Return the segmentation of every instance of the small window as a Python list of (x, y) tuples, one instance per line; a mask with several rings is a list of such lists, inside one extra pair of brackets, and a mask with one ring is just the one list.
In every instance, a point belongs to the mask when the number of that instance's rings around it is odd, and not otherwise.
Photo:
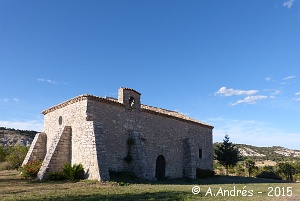
[(60, 116), (58, 121), (60, 126), (61, 124), (62, 126), (62, 116)]
[(202, 149), (199, 149), (199, 158), (202, 158)]
[(134, 107), (135, 101), (133, 97), (130, 97), (129, 100), (129, 107), (132, 108)]

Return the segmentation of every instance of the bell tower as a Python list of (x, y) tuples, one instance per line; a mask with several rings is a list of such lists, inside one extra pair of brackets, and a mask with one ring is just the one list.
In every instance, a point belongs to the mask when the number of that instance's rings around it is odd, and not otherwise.
[(119, 102), (125, 105), (125, 108), (129, 110), (136, 110), (140, 111), (141, 106), (140, 99), (141, 94), (133, 89), (122, 87), (118, 89), (118, 102)]

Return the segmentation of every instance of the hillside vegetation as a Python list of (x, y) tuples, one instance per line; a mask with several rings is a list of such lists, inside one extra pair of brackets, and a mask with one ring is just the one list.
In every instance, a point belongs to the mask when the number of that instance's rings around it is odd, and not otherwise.
[[(250, 158), (256, 161), (262, 161), (267, 160), (276, 161), (295, 160), (299, 160), (300, 162), (300, 150), (294, 150), (278, 146), (266, 147), (258, 147), (250, 145), (242, 144), (236, 144), (242, 156), (246, 158)], [(221, 144), (219, 143), (214, 143), (214, 150), (218, 144)]]
[(0, 127), (0, 145), (7, 146), (21, 145), (24, 146), (30, 146), (34, 138), (34, 137), (37, 133), (37, 131), (25, 130), (14, 129), (12, 128)]

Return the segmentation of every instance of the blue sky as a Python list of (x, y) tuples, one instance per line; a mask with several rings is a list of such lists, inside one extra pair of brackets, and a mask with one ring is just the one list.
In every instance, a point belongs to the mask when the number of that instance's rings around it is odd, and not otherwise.
[(270, 146), (277, 145), (295, 149), (300, 149), (300, 33), (300, 0), (256, 0), (242, 1), (238, 0), (218, 1), (214, 0), (180, 1), (173, 0), (157, 1), (142, 0), (82, 1), (29, 1), (0, 0), (0, 66), (1, 70), (0, 89), (0, 126), (12, 127), (22, 129), (43, 130), (43, 116), (40, 111), (71, 98), (86, 93), (101, 96), (110, 96), (117, 97), (117, 89), (122, 86), (135, 89), (142, 94), (142, 103), (177, 111), (214, 126), (214, 141), (222, 141), (226, 132), (233, 142), (262, 146)]

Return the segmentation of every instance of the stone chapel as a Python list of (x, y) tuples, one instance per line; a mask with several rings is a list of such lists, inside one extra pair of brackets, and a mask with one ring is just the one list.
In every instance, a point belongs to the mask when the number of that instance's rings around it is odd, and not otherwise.
[(76, 164), (82, 163), (85, 171), (85, 178), (102, 181), (109, 180), (109, 170), (118, 171), (126, 170), (133, 171), (138, 177), (151, 180), (161, 180), (165, 178), (179, 178), (183, 177), (196, 178), (196, 168), (213, 170), (213, 149), (212, 134), (213, 126), (191, 118), (177, 112), (141, 104), (140, 98), (141, 94), (133, 89), (121, 87), (118, 92), (118, 99), (108, 97), (104, 98), (86, 94), (78, 96), (43, 111), (44, 119), (44, 131), (36, 135), (23, 164), (36, 160), (43, 160), (42, 166), (36, 179), (45, 179), (48, 173), (54, 171), (61, 171), (65, 163)]

